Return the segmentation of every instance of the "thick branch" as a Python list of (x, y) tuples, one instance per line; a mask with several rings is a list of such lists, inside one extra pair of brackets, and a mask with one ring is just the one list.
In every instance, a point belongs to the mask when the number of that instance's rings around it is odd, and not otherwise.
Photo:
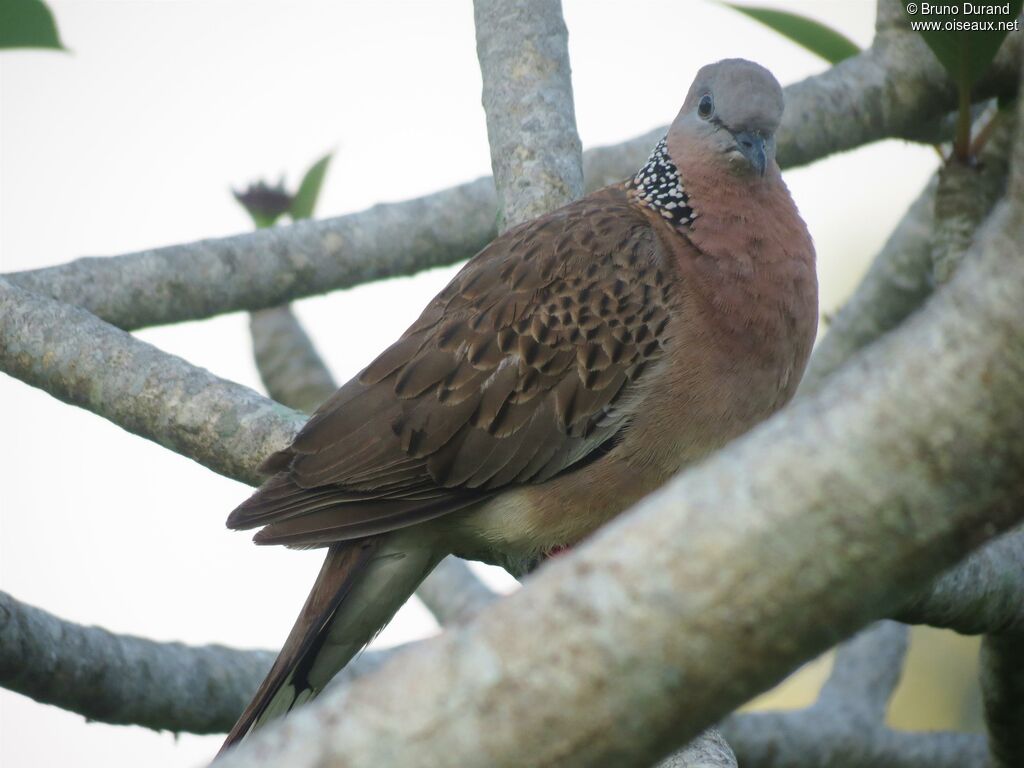
[[(486, 178), (407, 202), (377, 206), (360, 213), (116, 257), (81, 259), (56, 267), (11, 274), (7, 278), (18, 285), (85, 308), (113, 324), (128, 329), (200, 318), (238, 310), (255, 310), (389, 276), (411, 273), (467, 258), (493, 239), (496, 202), (492, 180)], [(870, 49), (827, 72), (788, 87), (785, 122), (778, 138), (778, 157), (785, 166), (803, 165), (826, 155), (888, 137), (905, 135), (932, 123), (955, 107), (955, 96), (937, 61), (913, 36), (889, 31)], [(640, 165), (666, 128), (659, 128), (634, 141), (584, 153), (588, 189), (627, 177)], [(1010, 36), (990, 75), (977, 88), (978, 99), (1012, 92), (1019, 73), (1006, 61), (1017, 62), (1021, 33)]]
[(361, 212), (319, 221), (304, 221), (234, 236), (143, 251), (123, 256), (79, 259), (63, 265), (7, 275), (14, 284), (81, 307), (125, 330), (197, 319), (240, 310), (255, 310), (281, 305), (292, 300), (397, 275), (404, 275), (466, 259), (494, 237), (495, 196), (490, 178), (483, 178), (407, 202), (378, 205)]
[(66, 402), (97, 413), (127, 430), (154, 441), (221, 474), (253, 485), (261, 481), (255, 467), (270, 453), (284, 446), (303, 422), (305, 417), (240, 385), (222, 379), (116, 329), (83, 310), (29, 292), (0, 278), (0, 369)]
[[(204, 734), (224, 732), (232, 726), (274, 659), (270, 651), (240, 650), (217, 645), (191, 646), (174, 642), (163, 643), (68, 622), (0, 592), (0, 685), (42, 703), (54, 705), (103, 723), (139, 725), (153, 729)], [(394, 650), (365, 652), (342, 673), (347, 680), (375, 670)]]
[(509, 228), (562, 206), (582, 196), (583, 182), (580, 142), (576, 128), (567, 39), (560, 0), (475, 0), (474, 6), (478, 57), (483, 81), (483, 105), (486, 113), (493, 174), (499, 202), (499, 229)]
[(897, 613), (895, 618), (907, 623), (929, 625), (953, 630), (963, 634), (1024, 634), (1024, 528), (1019, 528), (994, 540), (936, 580), (934, 584)]
[[(517, 593), (484, 611), (478, 619), (395, 658), (377, 672), (294, 714), (285, 727), (267, 727), (227, 758), (223, 765), (375, 765), (382, 762), (503, 766), (512, 764), (617, 765), (654, 761), (843, 636), (887, 613), (986, 537), (1015, 522), (1024, 511), (1024, 444), (1018, 439), (1024, 405), (1024, 336), (1018, 320), (1024, 285), (1018, 254), (1021, 219), (1003, 207), (954, 281), (915, 318), (836, 374), (827, 389), (803, 400), (676, 480), (603, 529), (575, 552), (545, 566)], [(536, 643), (536, 638), (558, 633), (560, 643)]]
[[(994, 768), (1010, 768), (1024, 763), (1024, 625), (1020, 622), (1024, 591), (1019, 585), (1024, 567), (1024, 526), (1002, 540), (1001, 554), (1012, 559), (1004, 574), (1004, 579), (1017, 578), (1017, 619), (999, 629), (990, 628), (983, 641), (980, 659), (981, 681), (990, 756)], [(1024, 219), (1024, 56), (1021, 65), (1022, 86), (1017, 99), (1016, 120), (1012, 148), (1012, 167), (1007, 195), (1018, 204), (1017, 210)], [(1009, 279), (1024, 280), (1024, 270), (1019, 259)], [(1015, 556), (1008, 553), (1015, 543)]]

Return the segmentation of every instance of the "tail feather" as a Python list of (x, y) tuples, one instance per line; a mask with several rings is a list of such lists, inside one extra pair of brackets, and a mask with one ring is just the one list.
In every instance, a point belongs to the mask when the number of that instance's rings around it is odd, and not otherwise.
[(399, 533), (331, 545), (317, 579), (281, 651), (267, 676), (227, 737), (221, 752), (245, 738), (248, 733), (318, 695), (332, 678), (391, 618), (441, 558), (428, 548)]

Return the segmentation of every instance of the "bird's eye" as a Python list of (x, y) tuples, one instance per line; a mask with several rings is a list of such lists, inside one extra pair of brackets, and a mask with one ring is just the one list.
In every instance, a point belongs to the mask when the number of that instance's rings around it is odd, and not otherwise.
[(700, 118), (707, 120), (714, 114), (714, 103), (711, 94), (704, 94), (699, 101), (697, 111)]

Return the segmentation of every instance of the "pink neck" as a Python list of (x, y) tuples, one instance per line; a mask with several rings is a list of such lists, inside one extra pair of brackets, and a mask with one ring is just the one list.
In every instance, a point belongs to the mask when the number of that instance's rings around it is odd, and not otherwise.
[(798, 303), (817, 296), (814, 276), (814, 251), (810, 236), (783, 181), (777, 164), (773, 161), (764, 177), (732, 172), (723, 156), (709, 153), (691, 142), (681, 141), (670, 132), (667, 145), (688, 195), (695, 217), (685, 234), (698, 253), (685, 267), (701, 293), (723, 312), (722, 323), (738, 332), (770, 333), (774, 326), (803, 311)]
[(732, 172), (723, 157), (699, 151), (693, 143), (682, 141), (669, 133), (668, 147), (689, 197), (689, 204), (696, 215), (687, 237), (704, 254), (726, 260), (738, 259), (765, 262), (794, 259), (813, 262), (813, 248), (809, 234), (783, 181), (777, 164), (772, 161), (764, 177)]

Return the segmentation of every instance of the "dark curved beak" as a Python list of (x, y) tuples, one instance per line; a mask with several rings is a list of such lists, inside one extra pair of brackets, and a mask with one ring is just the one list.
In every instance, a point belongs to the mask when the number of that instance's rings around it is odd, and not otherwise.
[(765, 175), (768, 160), (765, 137), (759, 131), (742, 131), (733, 134), (736, 141), (736, 147), (757, 172), (760, 177)]

